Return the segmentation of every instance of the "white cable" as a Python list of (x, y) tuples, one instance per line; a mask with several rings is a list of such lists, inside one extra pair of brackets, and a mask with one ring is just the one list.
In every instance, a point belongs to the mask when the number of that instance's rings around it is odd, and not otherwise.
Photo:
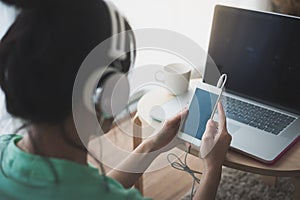
[(219, 79), (217, 85), (217, 87), (222, 89), (222, 91), (226, 83), (227, 79), (227, 74), (222, 74)]
[(210, 119), (213, 119), (215, 113), (217, 109), (217, 105), (222, 95), (223, 90), (227, 80), (227, 76), (226, 74), (222, 74), (219, 79), (217, 84), (217, 88), (220, 88), (221, 90), (221, 91), (217, 99), (216, 104), (215, 104), (212, 112), (211, 115)]
[[(167, 159), (171, 166), (176, 169), (182, 171), (186, 172), (192, 176), (193, 180), (192, 188), (190, 196), (190, 199), (192, 200), (194, 192), (195, 182), (200, 183), (200, 179), (194, 174), (202, 174), (202, 172), (197, 171), (190, 169), (190, 168), (187, 164), (187, 156), (189, 152), (191, 145), (188, 145), (185, 154), (184, 161), (181, 160), (177, 155), (173, 153), (169, 153), (167, 156)], [(175, 161), (171, 161), (170, 156), (171, 158), (171, 156), (175, 158)]]

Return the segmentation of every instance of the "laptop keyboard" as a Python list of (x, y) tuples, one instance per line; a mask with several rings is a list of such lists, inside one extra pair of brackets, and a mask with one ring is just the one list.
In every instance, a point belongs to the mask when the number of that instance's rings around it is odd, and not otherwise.
[[(248, 103), (229, 97), (224, 97), (222, 101), (226, 115), (229, 118), (248, 125), (273, 134), (277, 135), (290, 124), (296, 119), (296, 118), (277, 112), (264, 108)], [(226, 102), (224, 104), (224, 98), (226, 98)]]

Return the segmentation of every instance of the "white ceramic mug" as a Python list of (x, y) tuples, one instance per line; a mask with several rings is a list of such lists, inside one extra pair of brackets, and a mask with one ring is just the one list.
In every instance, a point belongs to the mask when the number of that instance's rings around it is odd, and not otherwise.
[(163, 67), (163, 70), (159, 71), (155, 73), (155, 77), (156, 81), (163, 83), (167, 88), (169, 90), (175, 95), (179, 95), (184, 93), (188, 91), (190, 78), (191, 74), (191, 68), (186, 65), (182, 63), (172, 63), (174, 64), (170, 64)]

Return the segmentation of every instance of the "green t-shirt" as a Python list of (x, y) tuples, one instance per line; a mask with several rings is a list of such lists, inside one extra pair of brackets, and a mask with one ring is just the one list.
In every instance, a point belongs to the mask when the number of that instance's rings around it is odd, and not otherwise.
[(104, 181), (104, 176), (100, 175), (97, 169), (90, 166), (85, 166), (69, 161), (61, 159), (47, 158), (27, 153), (18, 148), (15, 144), (23, 137), (19, 135), (2, 135), (0, 139), (0, 199), (11, 200), (9, 199), (36, 200), (51, 200), (55, 199), (64, 200), (86, 200), (115, 199), (117, 200), (128, 199), (132, 200), (137, 199), (144, 199), (136, 189), (126, 189), (118, 182), (108, 177), (106, 181)]

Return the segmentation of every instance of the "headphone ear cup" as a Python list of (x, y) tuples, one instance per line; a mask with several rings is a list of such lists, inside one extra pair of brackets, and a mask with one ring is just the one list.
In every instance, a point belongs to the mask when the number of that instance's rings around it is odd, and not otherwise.
[(136, 54), (135, 45), (135, 40), (133, 35), (131, 36), (130, 37), (129, 30), (126, 34), (126, 38), (125, 49), (127, 51), (123, 53), (125, 54), (124, 58), (118, 58), (113, 61), (110, 66), (119, 71), (125, 73), (127, 73), (133, 65), (135, 61)]
[(120, 113), (127, 105), (128, 103), (130, 91), (130, 87), (129, 82), (126, 75), (122, 73), (117, 73), (117, 72), (109, 75), (106, 79), (102, 86), (102, 89), (99, 103), (101, 112), (105, 114), (113, 117)]

